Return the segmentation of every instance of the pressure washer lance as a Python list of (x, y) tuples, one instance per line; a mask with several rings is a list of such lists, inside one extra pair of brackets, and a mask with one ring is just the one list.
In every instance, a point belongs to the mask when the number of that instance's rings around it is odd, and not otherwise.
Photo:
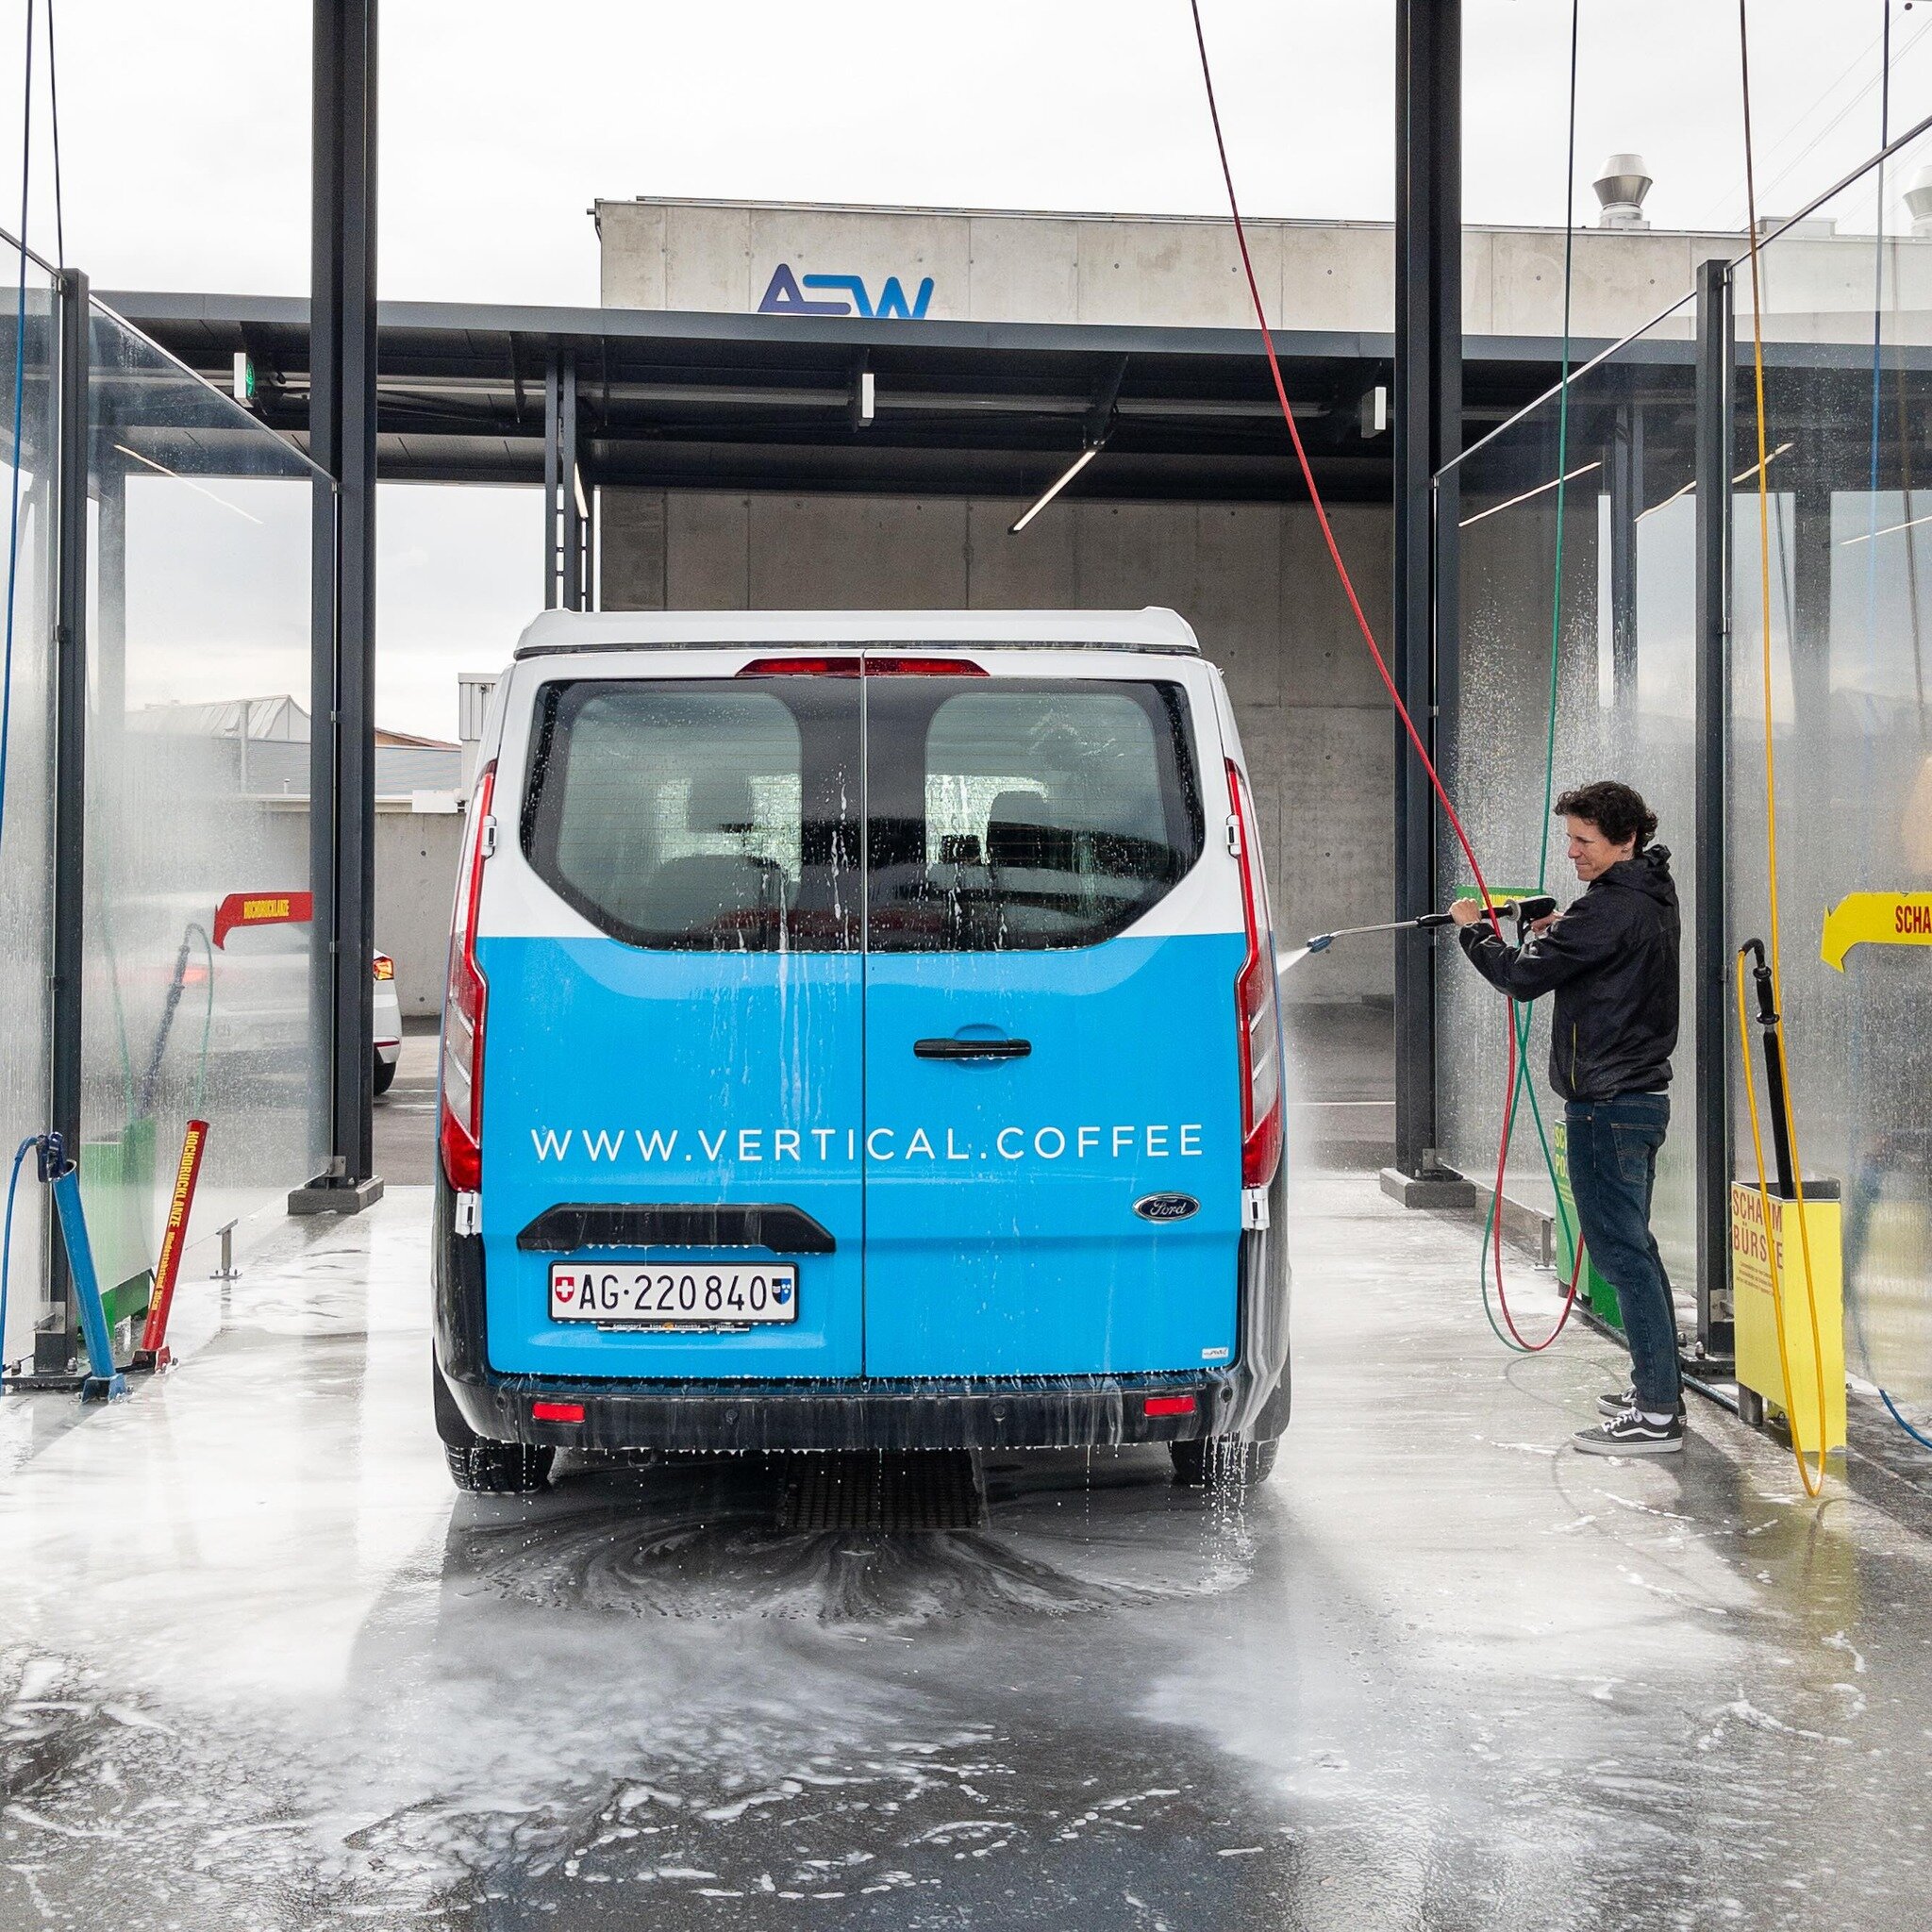
[[(1453, 923), (1449, 912), (1430, 912), (1412, 919), (1342, 929), (1311, 937), (1304, 949), (1308, 954), (1324, 951), (1339, 938), (1386, 932), (1440, 927)], [(1519, 944), (1530, 924), (1557, 911), (1557, 902), (1550, 895), (1535, 895), (1496, 902), (1499, 917), (1516, 919)]]
[(1757, 1008), (1757, 1023), (1762, 1031), (1767, 1087), (1772, 1121), (1774, 1160), (1780, 1195), (1788, 1201), (1797, 1198), (1786, 1098), (1786, 1076), (1774, 1002), (1774, 978), (1762, 940), (1751, 938), (1739, 948), (1740, 958), (1748, 953), (1754, 956), (1753, 978), (1756, 986)]

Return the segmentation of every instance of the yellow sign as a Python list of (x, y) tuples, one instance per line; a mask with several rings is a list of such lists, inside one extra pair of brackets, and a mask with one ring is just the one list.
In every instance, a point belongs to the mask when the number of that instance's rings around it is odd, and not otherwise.
[(1842, 1448), (1846, 1426), (1840, 1203), (1808, 1198), (1802, 1208), (1773, 1194), (1768, 1238), (1762, 1198), (1755, 1183), (1737, 1182), (1731, 1192), (1731, 1252), (1738, 1382), (1781, 1411), (1787, 1407), (1772, 1271), (1774, 1253), (1783, 1305), (1784, 1356), (1790, 1361), (1791, 1418), (1800, 1445), (1815, 1455), (1821, 1443), (1818, 1400), (1819, 1372), (1814, 1359), (1811, 1319), (1807, 1301), (1805, 1257), (1794, 1217), (1802, 1210), (1808, 1234), (1825, 1403), (1824, 1447)]
[(1871, 944), (1932, 946), (1932, 892), (1908, 893), (1864, 891), (1849, 894), (1824, 916), (1820, 957), (1828, 964), (1842, 973), (1844, 957), (1855, 945)]

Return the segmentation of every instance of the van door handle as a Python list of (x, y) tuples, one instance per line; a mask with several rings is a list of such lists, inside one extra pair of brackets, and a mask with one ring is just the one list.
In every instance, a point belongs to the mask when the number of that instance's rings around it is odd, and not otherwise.
[(946, 1037), (917, 1040), (914, 1044), (914, 1055), (922, 1059), (953, 1060), (983, 1059), (991, 1060), (1011, 1060), (1029, 1057), (1031, 1050), (1030, 1041), (1023, 1039), (964, 1039)]

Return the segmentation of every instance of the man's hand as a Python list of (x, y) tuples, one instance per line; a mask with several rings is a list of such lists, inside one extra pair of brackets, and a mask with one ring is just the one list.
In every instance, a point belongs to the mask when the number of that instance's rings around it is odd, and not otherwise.
[(1485, 917), (1482, 902), (1478, 899), (1463, 897), (1458, 897), (1452, 905), (1450, 911), (1451, 922), (1457, 927), (1467, 927), (1476, 924)]
[(1533, 933), (1540, 936), (1547, 933), (1564, 915), (1561, 910), (1531, 923), (1530, 929)]

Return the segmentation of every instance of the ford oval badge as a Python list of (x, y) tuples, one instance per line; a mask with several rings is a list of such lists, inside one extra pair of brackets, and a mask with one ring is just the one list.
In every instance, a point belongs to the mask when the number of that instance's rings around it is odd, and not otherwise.
[(1144, 1220), (1157, 1223), (1175, 1222), (1191, 1217), (1198, 1211), (1199, 1204), (1195, 1198), (1184, 1193), (1168, 1192), (1150, 1194), (1134, 1203), (1134, 1212)]

